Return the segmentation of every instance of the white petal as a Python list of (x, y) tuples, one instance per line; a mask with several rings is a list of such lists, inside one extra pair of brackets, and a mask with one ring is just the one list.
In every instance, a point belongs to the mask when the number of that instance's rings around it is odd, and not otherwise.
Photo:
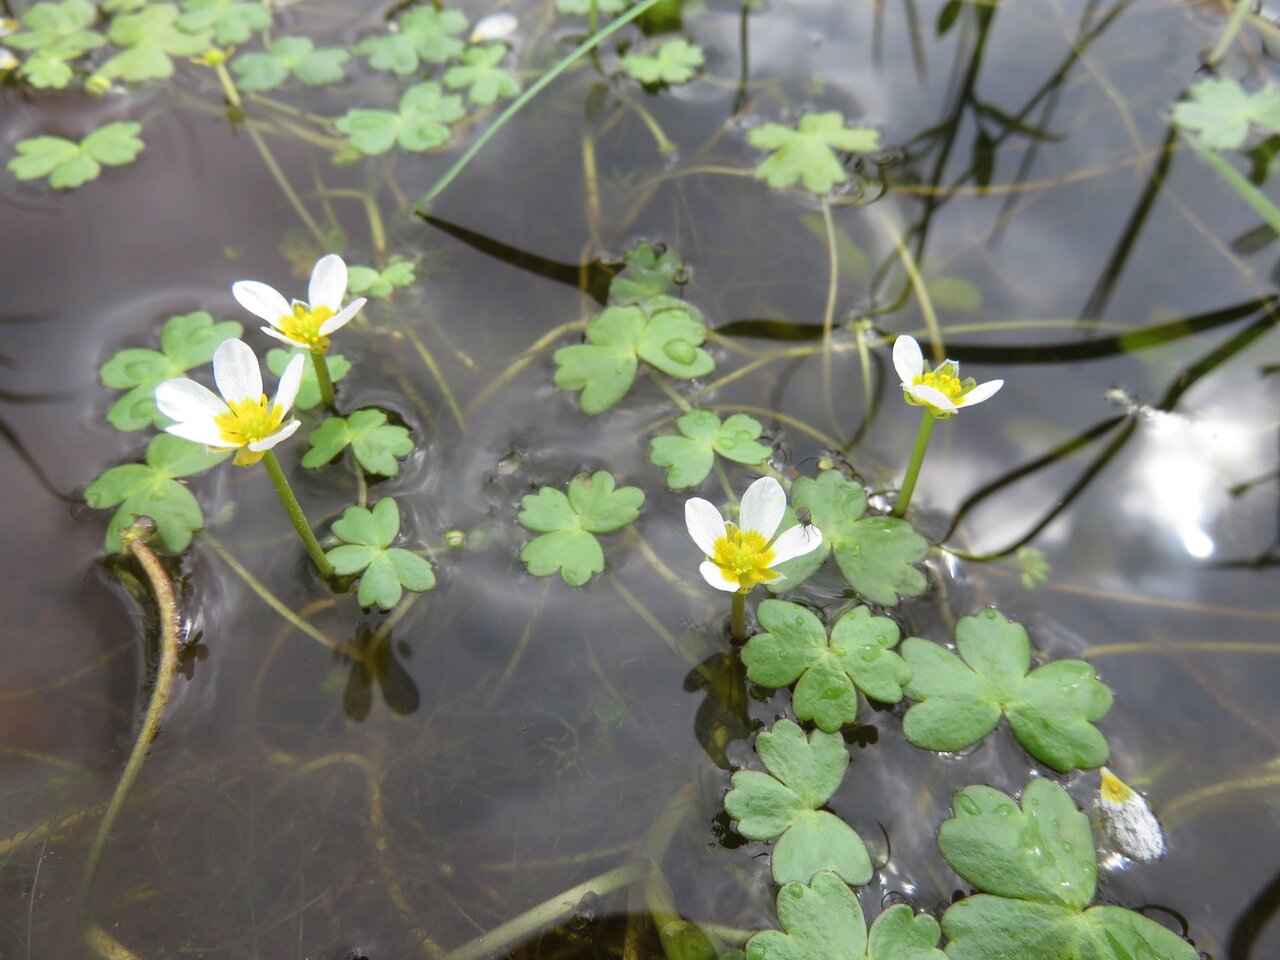
[(909, 387), (908, 391), (919, 401), (945, 413), (950, 413), (956, 410), (955, 404), (944, 394), (935, 388), (921, 384), (916, 384)]
[(505, 39), (515, 33), (518, 26), (518, 19), (510, 13), (503, 12), (487, 16), (480, 20), (475, 26), (470, 37), (470, 43), (475, 44)]
[(1000, 390), (1003, 385), (1004, 380), (995, 380), (985, 382), (976, 386), (956, 402), (956, 407), (965, 407), (974, 405), (988, 399)]
[(321, 336), (327, 336), (346, 325), (367, 302), (366, 298), (358, 298), (335, 315), (322, 323), (318, 331)]
[(706, 561), (701, 564), (699, 568), (701, 574), (709, 584), (717, 589), (728, 592), (738, 592), (740, 588), (738, 583), (728, 580), (723, 574), (718, 566), (710, 561)]
[(301, 425), (301, 421), (295, 419), (284, 424), (276, 432), (261, 440), (252, 442), (246, 446), (253, 452), (262, 452), (268, 450), (293, 435)]
[(775, 556), (771, 566), (775, 566), (793, 558), (804, 555), (820, 547), (823, 541), (821, 532), (816, 526), (797, 524), (781, 534), (771, 546)]
[(261, 327), (261, 331), (291, 347), (301, 347), (305, 349), (309, 349), (309, 345), (294, 340), (277, 330), (271, 327)]
[(178, 422), (212, 422), (213, 418), (228, 412), (229, 408), (221, 399), (206, 387), (188, 378), (178, 378), (161, 382), (155, 389), (156, 404), (161, 413)]
[(328, 254), (317, 261), (310, 278), (308, 294), (311, 307), (325, 306), (336, 312), (340, 309), (342, 300), (346, 293), (348, 281), (348, 272), (344, 261), (336, 254)]
[(215, 352), (213, 359), (213, 369), (215, 381), (222, 396), (229, 403), (244, 400), (258, 401), (263, 395), (263, 386), (260, 366), (256, 354), (247, 344), (237, 339), (231, 339), (222, 343)]
[(740, 506), (739, 527), (744, 531), (758, 531), (768, 540), (772, 538), (782, 520), (786, 507), (786, 494), (779, 482), (768, 475), (758, 479), (751, 484), (743, 495)]
[(233, 449), (234, 445), (226, 443), (216, 425), (210, 421), (190, 421), (171, 425), (165, 428), (166, 432), (185, 439), (210, 447), (225, 449)]
[(707, 557), (714, 554), (716, 542), (726, 536), (726, 526), (722, 516), (717, 508), (707, 500), (700, 498), (691, 498), (686, 501), (685, 510), (686, 523), (690, 536)]
[(282, 375), (272, 402), (274, 406), (282, 407), (282, 412), (286, 412), (292, 407), (301, 385), (306, 357), (297, 354), (289, 363)]
[(895, 369), (904, 387), (909, 387), (917, 378), (923, 374), (924, 364), (921, 348), (916, 340), (910, 336), (902, 335), (895, 340), (893, 351), (893, 357)]
[(256, 281), (240, 281), (233, 284), (232, 289), (233, 295), (240, 305), (251, 313), (274, 326), (284, 317), (292, 313), (289, 303), (278, 291), (266, 284)]

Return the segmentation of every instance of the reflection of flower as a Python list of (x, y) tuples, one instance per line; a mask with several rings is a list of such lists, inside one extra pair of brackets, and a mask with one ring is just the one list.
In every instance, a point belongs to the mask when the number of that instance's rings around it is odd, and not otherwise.
[(994, 380), (979, 384), (972, 378), (958, 379), (958, 363), (947, 359), (932, 371), (926, 371), (920, 346), (914, 338), (903, 335), (895, 340), (893, 354), (894, 364), (901, 381), (905, 400), (912, 405), (926, 405), (934, 416), (942, 418), (949, 417), (961, 408), (971, 406), (989, 399), (1003, 386), (1003, 380)]
[(328, 346), (328, 337), (350, 321), (367, 301), (362, 297), (342, 308), (342, 300), (347, 291), (347, 267), (340, 256), (330, 253), (317, 261), (311, 275), (308, 293), (310, 303), (295, 300), (290, 303), (270, 285), (256, 281), (239, 281), (232, 285), (232, 294), (245, 309), (267, 322), (270, 326), (262, 328), (263, 332), (283, 342), (317, 352), (323, 352)]
[(284, 421), (300, 387), (304, 358), (300, 354), (289, 363), (280, 379), (275, 396), (270, 402), (263, 392), (262, 376), (257, 357), (249, 346), (234, 338), (220, 345), (213, 356), (213, 373), (221, 398), (199, 383), (185, 378), (170, 379), (158, 385), (155, 392), (156, 404), (160, 411), (177, 422), (166, 428), (167, 432), (216, 449), (236, 449), (235, 464), (245, 466), (258, 462), (267, 451), (293, 434), (301, 424), (298, 420)]
[(1152, 861), (1161, 858), (1165, 852), (1165, 842), (1161, 826), (1145, 800), (1105, 767), (1102, 767), (1098, 806), (1106, 833), (1123, 855), (1135, 860)]
[(729, 592), (749, 592), (756, 584), (776, 582), (784, 577), (776, 569), (777, 565), (818, 548), (822, 542), (822, 533), (812, 524), (798, 524), (774, 538), (786, 510), (786, 495), (780, 484), (771, 477), (760, 477), (749, 486), (741, 500), (738, 524), (726, 523), (718, 509), (706, 499), (692, 498), (686, 502), (686, 522), (691, 537), (708, 558), (700, 567), (703, 577), (715, 588)]

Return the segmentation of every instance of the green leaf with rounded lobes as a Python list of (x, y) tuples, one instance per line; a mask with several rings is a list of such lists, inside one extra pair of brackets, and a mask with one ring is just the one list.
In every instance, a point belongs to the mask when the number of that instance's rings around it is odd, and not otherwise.
[(390, 546), (400, 533), (400, 516), (398, 506), (392, 498), (382, 498), (371, 510), (353, 505), (332, 526), (333, 534), (344, 542), (328, 551), (326, 555), (338, 575), (361, 575), (356, 598), (363, 607), (377, 606), (390, 611), (400, 600), (404, 590), (422, 592), (435, 587), (435, 577), (430, 565), (425, 559), (403, 548)]
[(102, 166), (125, 165), (133, 161), (145, 146), (137, 135), (141, 128), (140, 124), (131, 122), (115, 122), (107, 125), (89, 134), (78, 144), (60, 137), (43, 136), (19, 141), (17, 145), (18, 154), (7, 165), (19, 180), (29, 180), (49, 176), (50, 186), (58, 189), (72, 189), (98, 177)]
[[(90, 28), (98, 17), (97, 8), (88, 0), (63, 0), (59, 3), (41, 2), (32, 5), (18, 17), (20, 29), (4, 38), (5, 45), (16, 49), (33, 52), (24, 65), (40, 60), (64, 65), (69, 80), (71, 71), (65, 65), (65, 61), (76, 59), (106, 42), (103, 36)], [(65, 87), (65, 82), (50, 86)]]
[(608, 472), (600, 471), (592, 475), (580, 474), (570, 482), (568, 495), (555, 488), (543, 487), (536, 494), (524, 496), (518, 520), (526, 529), (543, 534), (524, 546), (520, 556), (533, 576), (548, 576), (560, 571), (565, 582), (572, 586), (580, 586), (604, 569), (603, 552), (594, 534), (612, 532), (635, 521), (644, 498), (643, 492), (635, 487), (615, 488), (614, 478)]
[(403, 14), (398, 21), (396, 32), (367, 38), (356, 45), (355, 53), (369, 58), (370, 65), (375, 69), (392, 71), (401, 76), (409, 76), (415, 73), (422, 62), (439, 64), (456, 57), (462, 53), (464, 45), (458, 35), (466, 31), (467, 21), (466, 16), (456, 10), (437, 10), (430, 7), (415, 7)]
[(716, 453), (730, 460), (747, 465), (760, 465), (772, 455), (772, 448), (756, 441), (764, 430), (757, 421), (743, 414), (734, 414), (723, 423), (714, 412), (702, 410), (691, 410), (677, 419), (676, 425), (681, 435), (656, 437), (651, 442), (650, 461), (656, 465), (668, 469), (667, 484), (673, 490), (692, 488), (700, 484), (712, 470)]
[(220, 45), (242, 44), (248, 41), (253, 33), (267, 30), (271, 24), (271, 15), (267, 7), (260, 2), (250, 2), (246, 0), (186, 0), (182, 8), (183, 12), (178, 21), (179, 28), (190, 33), (214, 32), (214, 42)]
[(318, 468), (330, 462), (349, 445), (359, 465), (367, 473), (390, 477), (398, 474), (398, 459), (412, 453), (414, 445), (407, 428), (387, 423), (386, 412), (368, 407), (355, 412), (346, 418), (332, 417), (325, 420), (308, 438), (310, 448), (301, 460), (303, 468)]
[(380, 271), (366, 266), (352, 265), (348, 267), (348, 290), (354, 295), (365, 295), (380, 299), (390, 297), (395, 289), (408, 286), (415, 281), (415, 266), (413, 262), (400, 257), (393, 257), (386, 267)]
[(350, 55), (342, 48), (315, 48), (311, 39), (304, 36), (286, 36), (274, 40), (264, 51), (240, 54), (231, 61), (231, 68), (237, 76), (241, 90), (253, 92), (262, 92), (276, 88), (291, 76), (309, 86), (327, 85), (342, 80), (345, 74), (344, 67)]
[(705, 62), (705, 57), (701, 49), (683, 38), (677, 38), (663, 43), (654, 56), (639, 54), (631, 54), (622, 58), (621, 65), (625, 73), (642, 84), (649, 85), (665, 84), (676, 85), (690, 82)]
[(559, 571), (566, 584), (576, 587), (584, 585), (593, 575), (604, 571), (604, 556), (598, 540), (592, 534), (580, 529), (550, 531), (535, 538), (522, 549), (520, 556), (530, 574), (539, 577), (549, 576)]
[(466, 89), (468, 100), (480, 105), (491, 105), (500, 97), (509, 99), (519, 95), (520, 85), (515, 76), (497, 66), (508, 52), (506, 46), (500, 43), (471, 47), (462, 56), (462, 63), (451, 67), (443, 76), (443, 84), (450, 89)]
[(637, 518), (644, 499), (644, 492), (636, 487), (615, 488), (614, 478), (608, 472), (599, 471), (592, 475), (580, 474), (570, 482), (568, 499), (577, 516), (582, 529), (592, 533), (604, 533), (611, 532), (631, 523)]
[(1216, 149), (1235, 149), (1243, 146), (1249, 134), (1250, 122), (1272, 133), (1280, 132), (1280, 88), (1266, 87), (1251, 94), (1246, 92), (1237, 80), (1227, 77), (1217, 78), (1209, 77), (1189, 87), (1190, 98), (1175, 104), (1172, 111), (1173, 122), (1184, 129), (1196, 131), (1204, 146)]
[(932, 917), (924, 914), (916, 916), (910, 906), (901, 903), (890, 907), (882, 912), (871, 926), (868, 937), (867, 960), (947, 960), (947, 955), (937, 947), (941, 934), (939, 923)]
[(170, 77), (174, 73), (173, 57), (193, 57), (208, 49), (213, 35), (207, 32), (187, 33), (178, 27), (179, 11), (173, 3), (156, 3), (141, 8), (136, 12), (119, 14), (113, 18), (108, 36), (111, 43), (124, 49), (99, 67), (93, 77), (101, 80), (120, 79), (127, 82), (139, 82)]
[(755, 176), (775, 188), (789, 187), (799, 181), (811, 192), (822, 195), (849, 178), (835, 154), (835, 150), (864, 153), (879, 149), (879, 133), (871, 128), (846, 127), (838, 111), (803, 115), (795, 129), (774, 123), (767, 124), (749, 133), (748, 140), (751, 145), (771, 152), (770, 156), (756, 168)]
[(918, 638), (907, 638), (901, 650), (913, 673), (905, 695), (918, 702), (904, 716), (904, 733), (911, 742), (928, 750), (960, 751), (983, 738), (994, 729), (1003, 712), (1015, 734), (1030, 754), (1059, 772), (1099, 766), (1108, 760), (1108, 743), (1094, 724), (1109, 711), (1113, 697), (1088, 663), (1072, 660), (1052, 662), (1027, 673), (1030, 663), (1030, 644), (1024, 629), (991, 609), (957, 623), (956, 642), (959, 658), (937, 644)]
[(554, 353), (557, 369), (554, 380), (556, 386), (571, 391), (582, 391), (581, 404), (584, 413), (597, 414), (617, 403), (631, 387), (638, 365), (634, 346), (647, 321), (644, 313), (637, 307), (610, 307), (587, 323), (586, 343), (561, 348)]
[(666, 250), (661, 255), (648, 243), (641, 241), (626, 253), (622, 270), (612, 278), (609, 289), (609, 302), (613, 305), (634, 305), (651, 298), (667, 294), (676, 287), (678, 279), (685, 275), (685, 266), (680, 255), (675, 250)]
[(706, 328), (701, 312), (691, 304), (665, 295), (644, 300), (639, 307), (648, 315), (648, 321), (635, 343), (636, 355), (670, 377), (688, 379), (709, 374), (714, 367), (713, 358), (699, 346), (706, 340)]
[(863, 960), (867, 942), (865, 920), (856, 898), (844, 881), (833, 872), (819, 872), (810, 883), (792, 882), (782, 887), (777, 894), (777, 916), (782, 929), (756, 932), (746, 943), (746, 960)]

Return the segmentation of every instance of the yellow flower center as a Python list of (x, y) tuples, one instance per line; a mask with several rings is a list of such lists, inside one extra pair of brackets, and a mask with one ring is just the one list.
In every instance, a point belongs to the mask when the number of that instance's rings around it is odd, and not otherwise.
[(943, 370), (927, 371), (916, 378), (914, 384), (927, 386), (937, 390), (954, 403), (963, 395), (964, 386), (961, 380), (952, 374)]
[(294, 303), (292, 313), (280, 317), (276, 324), (279, 330), (292, 340), (313, 347), (324, 347), (328, 345), (328, 338), (320, 336), (320, 328), (323, 323), (335, 315), (335, 311), (325, 306), (312, 307), (302, 303)]
[(248, 445), (273, 435), (280, 427), (284, 419), (286, 411), (278, 405), (271, 404), (264, 394), (259, 400), (242, 400), (229, 403), (230, 410), (214, 418), (225, 445), (239, 448), (235, 458), (235, 464), (245, 466), (250, 465), (262, 459), (264, 453), (248, 450)]
[(1133, 795), (1132, 790), (1122, 781), (1106, 770), (1101, 775), (1101, 796), (1108, 801), (1119, 804), (1127, 803)]
[(748, 591), (758, 584), (773, 580), (776, 575), (770, 568), (774, 560), (775, 554), (765, 537), (757, 531), (743, 531), (732, 525), (727, 525), (726, 535), (715, 542), (713, 555), (709, 558), (721, 571), (727, 580), (737, 582), (742, 591)]

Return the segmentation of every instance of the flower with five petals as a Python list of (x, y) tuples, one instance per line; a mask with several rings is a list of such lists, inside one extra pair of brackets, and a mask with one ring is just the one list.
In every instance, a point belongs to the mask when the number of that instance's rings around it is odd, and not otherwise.
[(901, 382), (906, 402), (913, 405), (925, 405), (936, 418), (948, 418), (962, 408), (982, 402), (994, 395), (1003, 385), (1004, 380), (994, 380), (979, 384), (972, 378), (961, 380), (958, 376), (958, 363), (947, 359), (931, 371), (926, 371), (921, 348), (914, 338), (904, 335), (896, 339), (893, 350), (894, 365)]
[(692, 498), (686, 501), (686, 524), (691, 537), (707, 557), (700, 567), (701, 574), (711, 586), (727, 592), (747, 593), (758, 584), (774, 583), (784, 577), (775, 569), (779, 564), (817, 549), (822, 543), (822, 533), (813, 524), (797, 524), (775, 537), (786, 508), (786, 496), (781, 484), (767, 475), (752, 482), (741, 499), (738, 524), (726, 522), (716, 507), (704, 498)]
[(267, 284), (253, 280), (238, 281), (232, 285), (233, 296), (247, 310), (270, 325), (261, 328), (263, 332), (288, 344), (322, 354), (327, 350), (330, 335), (350, 321), (366, 302), (366, 298), (358, 298), (343, 308), (342, 300), (347, 291), (348, 273), (345, 263), (338, 254), (327, 254), (317, 261), (310, 278), (308, 294), (310, 302), (286, 301), (284, 296)]

